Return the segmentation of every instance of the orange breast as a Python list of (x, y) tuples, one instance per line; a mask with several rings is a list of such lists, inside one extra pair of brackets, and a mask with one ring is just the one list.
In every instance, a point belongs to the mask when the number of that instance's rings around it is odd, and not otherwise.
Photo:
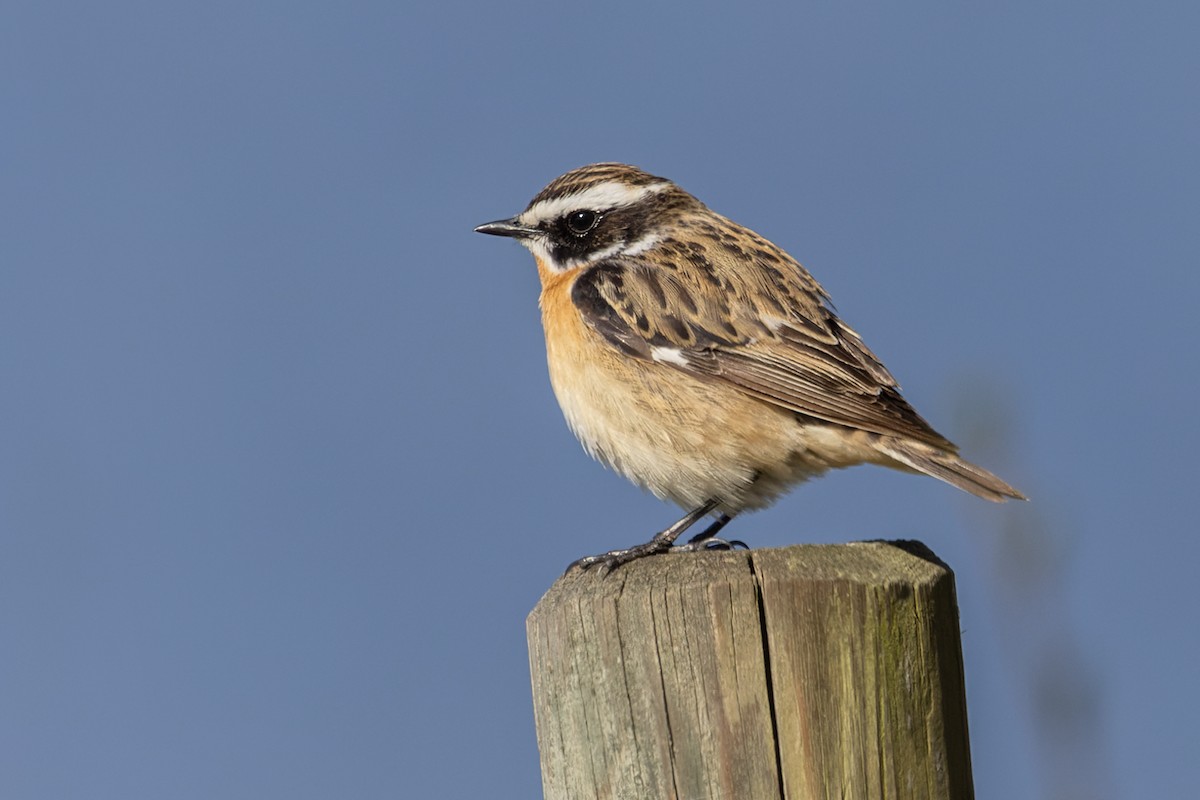
[[(552, 272), (538, 259), (537, 266), (542, 289), (539, 301), (546, 338), (547, 352), (553, 378), (558, 377), (552, 373), (571, 373), (570, 366), (604, 355), (600, 342), (582, 319), (571, 298), (571, 289), (581, 270), (575, 269), (560, 273)], [(588, 351), (589, 343), (593, 349)]]

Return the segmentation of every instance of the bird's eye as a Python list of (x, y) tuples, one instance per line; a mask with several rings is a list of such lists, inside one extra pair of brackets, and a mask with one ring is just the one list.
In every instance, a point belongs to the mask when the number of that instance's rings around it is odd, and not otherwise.
[(592, 230), (598, 222), (599, 216), (595, 211), (583, 209), (571, 212), (565, 218), (567, 228), (574, 234), (582, 236)]

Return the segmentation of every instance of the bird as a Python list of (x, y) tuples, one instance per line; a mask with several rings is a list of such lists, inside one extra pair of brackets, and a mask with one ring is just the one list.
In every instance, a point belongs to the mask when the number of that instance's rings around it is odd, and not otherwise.
[[(993, 473), (960, 458), (957, 446), (933, 429), (902, 397), (898, 382), (853, 329), (840, 319), (826, 291), (801, 264), (776, 244), (714, 211), (672, 181), (622, 163), (596, 163), (573, 169), (552, 181), (516, 216), (479, 225), (475, 232), (514, 239), (533, 253), (541, 288), (539, 302), (551, 385), (569, 427), (590, 455), (644, 489), (687, 510), (687, 514), (643, 543), (578, 559), (571, 567), (612, 569), (642, 557), (678, 550), (726, 549), (736, 544), (717, 535), (737, 514), (766, 507), (796, 485), (832, 469), (867, 463), (932, 476), (989, 501), (1026, 498)], [(714, 520), (685, 544), (674, 545), (683, 532), (710, 515)]]

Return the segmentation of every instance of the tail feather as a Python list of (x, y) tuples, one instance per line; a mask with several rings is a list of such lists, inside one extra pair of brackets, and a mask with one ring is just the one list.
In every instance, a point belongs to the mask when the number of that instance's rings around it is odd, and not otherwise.
[(890, 438), (884, 438), (876, 445), (881, 452), (903, 466), (939, 479), (982, 498), (995, 502), (1002, 502), (1010, 498), (1022, 500), (1027, 499), (1022, 493), (992, 473), (960, 458), (957, 454), (915, 441)]

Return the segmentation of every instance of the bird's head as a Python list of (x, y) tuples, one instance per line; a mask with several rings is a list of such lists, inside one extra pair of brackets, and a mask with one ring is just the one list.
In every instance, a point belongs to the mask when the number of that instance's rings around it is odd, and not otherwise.
[(557, 178), (542, 190), (518, 216), (478, 226), (476, 232), (516, 238), (551, 272), (564, 272), (616, 257), (640, 255), (660, 244), (685, 211), (703, 206), (696, 199), (670, 181), (647, 173), (635, 167), (616, 163), (598, 163), (575, 169)]

